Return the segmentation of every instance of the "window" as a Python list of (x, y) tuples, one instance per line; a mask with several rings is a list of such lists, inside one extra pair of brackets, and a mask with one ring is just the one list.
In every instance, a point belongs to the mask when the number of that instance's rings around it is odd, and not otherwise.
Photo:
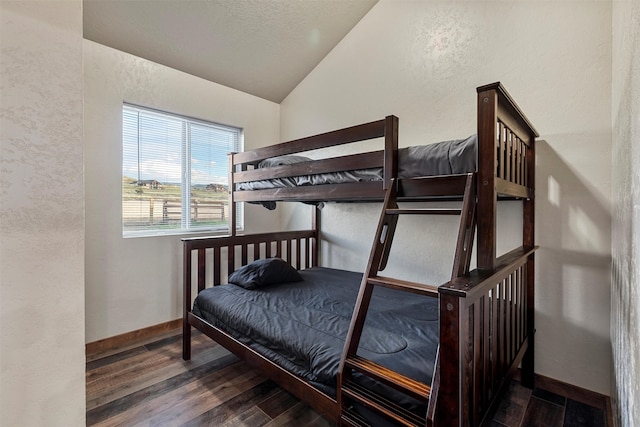
[[(240, 151), (241, 129), (183, 117), (125, 104), (123, 108), (122, 217), (124, 237), (209, 231), (229, 231), (228, 181), (228, 153)], [(237, 224), (241, 224), (241, 215), (237, 212)]]

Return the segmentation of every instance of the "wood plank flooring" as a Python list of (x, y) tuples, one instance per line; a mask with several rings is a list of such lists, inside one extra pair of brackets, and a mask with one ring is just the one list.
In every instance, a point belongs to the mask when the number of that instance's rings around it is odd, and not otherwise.
[(87, 426), (290, 426), (331, 426), (326, 420), (262, 375), (259, 371), (251, 368), (204, 335), (194, 333), (192, 360), (185, 363), (181, 357), (181, 335), (172, 335), (154, 342), (143, 343), (113, 354), (107, 353), (94, 355), (88, 358), (86, 372), (87, 406)]
[[(184, 362), (181, 357), (181, 336), (178, 331), (165, 334), (162, 338), (137, 343), (116, 352), (105, 352), (88, 356), (86, 369), (87, 426), (249, 426), (253, 427), (304, 426), (331, 426), (329, 422), (257, 371), (250, 367), (204, 335), (194, 331), (192, 361)], [(493, 427), (571, 427), (575, 426), (602, 427), (606, 425), (605, 411), (573, 399), (541, 389), (530, 390), (513, 381), (493, 420)]]
[(537, 387), (532, 390), (521, 386), (517, 381), (513, 381), (494, 417), (492, 427), (604, 427), (611, 424), (604, 407), (596, 407), (584, 402), (586, 400), (580, 396), (564, 396)]

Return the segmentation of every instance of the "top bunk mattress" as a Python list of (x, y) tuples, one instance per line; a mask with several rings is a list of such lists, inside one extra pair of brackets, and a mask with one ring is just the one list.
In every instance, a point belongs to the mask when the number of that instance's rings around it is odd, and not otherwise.
[[(473, 135), (467, 138), (440, 142), (432, 144), (399, 148), (398, 153), (398, 179), (426, 176), (461, 174), (475, 172), (477, 168), (477, 135)], [(373, 168), (309, 175), (236, 183), (236, 190), (255, 190), (316, 185), (371, 181), (383, 181), (383, 168)], [(307, 157), (295, 155), (290, 155), (266, 159), (259, 163), (258, 168), (266, 168), (294, 164), (313, 160)]]
[[(232, 284), (215, 286), (201, 291), (194, 302), (193, 313), (222, 330), (330, 396), (335, 396), (339, 364), (358, 292), (362, 274), (342, 270), (315, 267), (300, 271), (303, 282), (276, 284), (250, 291)], [(430, 385), (439, 336), (437, 299), (380, 287), (375, 287), (358, 353), (361, 356)], [(410, 407), (416, 404), (403, 396), (395, 396), (398, 402)], [(394, 393), (390, 390), (382, 390), (383, 394)]]

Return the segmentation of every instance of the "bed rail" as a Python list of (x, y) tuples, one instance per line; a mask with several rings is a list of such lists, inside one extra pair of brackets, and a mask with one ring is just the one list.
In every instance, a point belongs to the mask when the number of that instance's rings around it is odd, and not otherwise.
[[(527, 352), (533, 350), (533, 267), (532, 263), (535, 247), (520, 247), (498, 258), (498, 267), (493, 271), (475, 270), (465, 276), (454, 279), (439, 287), (440, 309), (440, 337), (437, 397), (437, 404), (435, 408), (435, 425), (445, 426), (460, 426), (481, 425), (485, 416), (492, 414), (499, 400), (494, 397), (502, 395), (516, 368)], [(523, 378), (527, 369), (533, 373), (532, 367), (523, 363)]]
[[(382, 200), (384, 193), (391, 179), (397, 176), (398, 120), (396, 116), (388, 116), (383, 119), (325, 133), (248, 151), (231, 154), (230, 165), (230, 189), (233, 202), (287, 200), (291, 201)], [(246, 191), (235, 191), (235, 184), (263, 179), (284, 178), (305, 175), (327, 173), (371, 168), (383, 168), (384, 182), (367, 182), (347, 184), (336, 184), (287, 188), (265, 189)], [(294, 154), (362, 141), (373, 140), (384, 137), (384, 149), (367, 151), (350, 155), (334, 157), (296, 164), (265, 169), (257, 169), (258, 162), (268, 158)]]
[(324, 148), (361, 141), (388, 136), (393, 136), (390, 130), (397, 118), (393, 116), (389, 116), (384, 119), (324, 133), (282, 143), (260, 148), (245, 152), (237, 153), (234, 160), (234, 165), (251, 164), (255, 165), (262, 160), (272, 157), (294, 154), (307, 151)]

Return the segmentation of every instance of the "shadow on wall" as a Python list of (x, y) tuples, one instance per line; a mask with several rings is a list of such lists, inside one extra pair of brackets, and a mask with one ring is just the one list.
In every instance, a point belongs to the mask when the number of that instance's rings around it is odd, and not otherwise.
[(344, 203), (340, 204), (327, 204), (322, 211), (321, 247), (321, 264), (327, 266), (354, 271), (364, 271), (366, 267), (370, 253), (371, 246), (374, 238), (381, 207), (380, 203)]
[[(541, 249), (537, 252), (536, 287), (537, 369), (540, 373), (608, 395), (610, 354), (609, 321), (610, 315), (611, 213), (608, 200), (596, 185), (608, 180), (609, 167), (603, 167), (602, 171), (589, 167), (586, 162), (609, 162), (609, 156), (599, 157), (594, 150), (604, 150), (608, 154), (609, 136), (597, 136), (563, 135), (553, 139), (569, 145), (563, 147), (577, 147), (572, 152), (576, 165), (582, 170), (588, 171), (589, 176), (581, 176), (578, 170), (567, 163), (547, 141), (537, 141), (536, 240)], [(579, 158), (576, 154), (585, 152), (584, 156)]]

